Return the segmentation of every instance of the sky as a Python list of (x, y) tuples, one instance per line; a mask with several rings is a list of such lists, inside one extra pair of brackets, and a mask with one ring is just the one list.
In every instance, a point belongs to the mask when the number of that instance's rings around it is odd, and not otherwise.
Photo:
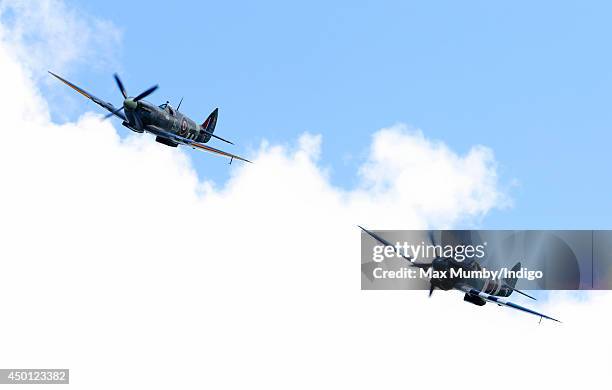
[[(606, 141), (606, 55), (603, 49), (605, 11), (594, 5), (532, 4), (453, 3), (344, 5), (230, 4), (130, 4), (43, 0), (37, 3), (1, 0), (0, 9), (0, 106), (4, 112), (0, 148), (0, 238), (0, 297), (10, 315), (0, 322), (0, 367), (70, 367), (73, 388), (246, 388), (405, 388), (407, 384), (464, 387), (493, 382), (501, 388), (581, 387), (606, 380), (612, 322), (609, 292), (555, 293), (536, 303), (513, 296), (513, 300), (565, 321), (560, 325), (491, 305), (464, 305), (461, 294), (436, 292), (430, 300), (423, 291), (361, 291), (358, 267), (360, 234), (356, 224), (381, 229), (462, 228), (607, 228)], [(237, 142), (229, 150), (255, 161), (245, 165), (188, 150), (163, 147), (150, 137), (131, 133), (114, 121), (102, 121), (100, 109), (45, 74), (49, 68), (104, 99), (121, 102), (111, 75), (117, 71), (133, 94), (159, 82), (151, 101), (184, 100), (184, 112), (202, 120), (215, 106), (221, 107), (217, 133)], [(521, 378), (503, 377), (492, 367), (520, 368)], [(463, 356), (470, 356), (470, 376), (467, 380)]]
[[(490, 228), (609, 228), (608, 217), (612, 212), (606, 169), (612, 161), (607, 149), (612, 140), (610, 106), (612, 58), (606, 49), (611, 27), (606, 18), (610, 5), (606, 2), (491, 2), (487, 1), (375, 2), (307, 2), (299, 4), (272, 1), (159, 3), (147, 6), (139, 2), (70, 2), (75, 8), (112, 22), (122, 32), (114, 66), (80, 66), (66, 75), (111, 101), (121, 101), (110, 74), (117, 70), (133, 93), (159, 82), (161, 88), (150, 100), (161, 103), (167, 99), (176, 104), (184, 96), (183, 111), (201, 122), (215, 106), (221, 107), (218, 132), (238, 143), (232, 150), (240, 153), (256, 146), (261, 138), (284, 144), (305, 131), (321, 134), (324, 140), (321, 162), (327, 167), (333, 184), (352, 189), (358, 181), (354, 171), (363, 161), (374, 130), (400, 123), (422, 130), (430, 138), (443, 141), (461, 153), (479, 143), (494, 149), (501, 182), (513, 199), (512, 210), (493, 211), (481, 225)], [(228, 173), (223, 161), (197, 156), (193, 161), (201, 177), (224, 181)], [(69, 112), (71, 118), (92, 105), (83, 100)]]

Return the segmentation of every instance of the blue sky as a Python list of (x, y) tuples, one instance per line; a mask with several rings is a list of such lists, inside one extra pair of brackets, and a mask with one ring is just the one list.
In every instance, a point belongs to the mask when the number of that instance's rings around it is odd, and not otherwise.
[[(161, 87), (149, 100), (160, 103), (168, 99), (175, 104), (184, 96), (182, 111), (200, 121), (215, 107), (221, 107), (217, 132), (238, 144), (227, 149), (241, 155), (258, 145), (262, 137), (276, 143), (292, 143), (304, 131), (323, 134), (322, 164), (330, 169), (333, 184), (347, 188), (356, 184), (356, 168), (363, 162), (373, 131), (400, 122), (423, 130), (427, 137), (442, 140), (455, 150), (465, 153), (474, 143), (492, 147), (498, 161), (501, 180), (515, 203), (512, 208), (491, 213), (483, 220), (482, 228), (609, 228), (608, 218), (612, 213), (609, 174), (612, 158), (609, 151), (611, 123), (612, 59), (608, 46), (612, 30), (609, 21), (611, 6), (605, 2), (492, 2), (488, 1), (370, 2), (213, 2), (161, 2), (150, 6), (142, 2), (81, 2), (73, 0), (67, 4), (110, 21), (123, 30), (122, 46), (117, 50), (119, 71), (129, 91), (136, 93), (157, 82)], [(71, 80), (106, 99), (120, 104), (120, 96), (111, 77), (114, 70), (83, 67), (70, 74)], [(229, 175), (226, 160), (191, 152), (200, 176), (221, 182)], [(95, 109), (92, 103), (82, 100), (80, 109)]]

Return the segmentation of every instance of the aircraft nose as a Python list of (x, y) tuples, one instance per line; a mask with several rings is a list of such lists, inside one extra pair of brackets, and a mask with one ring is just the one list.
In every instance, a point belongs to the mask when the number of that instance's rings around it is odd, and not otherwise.
[(444, 269), (445, 267), (445, 263), (444, 259), (440, 258), (436, 258), (436, 260), (435, 258), (432, 264), (433, 268), (433, 269), (439, 271)]
[(136, 109), (138, 103), (131, 98), (126, 98), (123, 103), (126, 110), (127, 109), (132, 110)]

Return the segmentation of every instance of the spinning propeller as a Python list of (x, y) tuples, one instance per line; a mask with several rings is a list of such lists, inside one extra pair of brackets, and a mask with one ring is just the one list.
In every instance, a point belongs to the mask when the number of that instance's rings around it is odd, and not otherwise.
[[(428, 237), (431, 244), (435, 246), (435, 240), (432, 229), (431, 231), (430, 229), (428, 232)], [(429, 283), (430, 283), (429, 295), (427, 296), (431, 297), (436, 287), (435, 286), (430, 279)], [(437, 256), (432, 260), (431, 265), (434, 269), (435, 270), (436, 268), (434, 263), (438, 260), (438, 261), (443, 260), (438, 256)]]
[(122, 106), (108, 114), (103, 118), (106, 119), (116, 114), (125, 109), (129, 110), (133, 110), (137, 108), (137, 102), (143, 99), (148, 96), (155, 91), (158, 87), (158, 85), (155, 85), (144, 91), (135, 97), (129, 97), (125, 88), (121, 80), (117, 74), (114, 75), (115, 80), (120, 91), (124, 98)]

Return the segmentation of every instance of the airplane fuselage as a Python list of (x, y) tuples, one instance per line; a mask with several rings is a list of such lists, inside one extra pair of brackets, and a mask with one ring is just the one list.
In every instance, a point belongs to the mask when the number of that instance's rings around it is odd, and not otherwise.
[(158, 128), (185, 138), (200, 142), (204, 142), (208, 141), (205, 133), (202, 127), (190, 118), (166, 104), (161, 106), (157, 106), (142, 100), (137, 102), (133, 108), (126, 105), (124, 110), (125, 115), (128, 120), (124, 125), (134, 131), (138, 132), (149, 131), (155, 134), (155, 129)]

